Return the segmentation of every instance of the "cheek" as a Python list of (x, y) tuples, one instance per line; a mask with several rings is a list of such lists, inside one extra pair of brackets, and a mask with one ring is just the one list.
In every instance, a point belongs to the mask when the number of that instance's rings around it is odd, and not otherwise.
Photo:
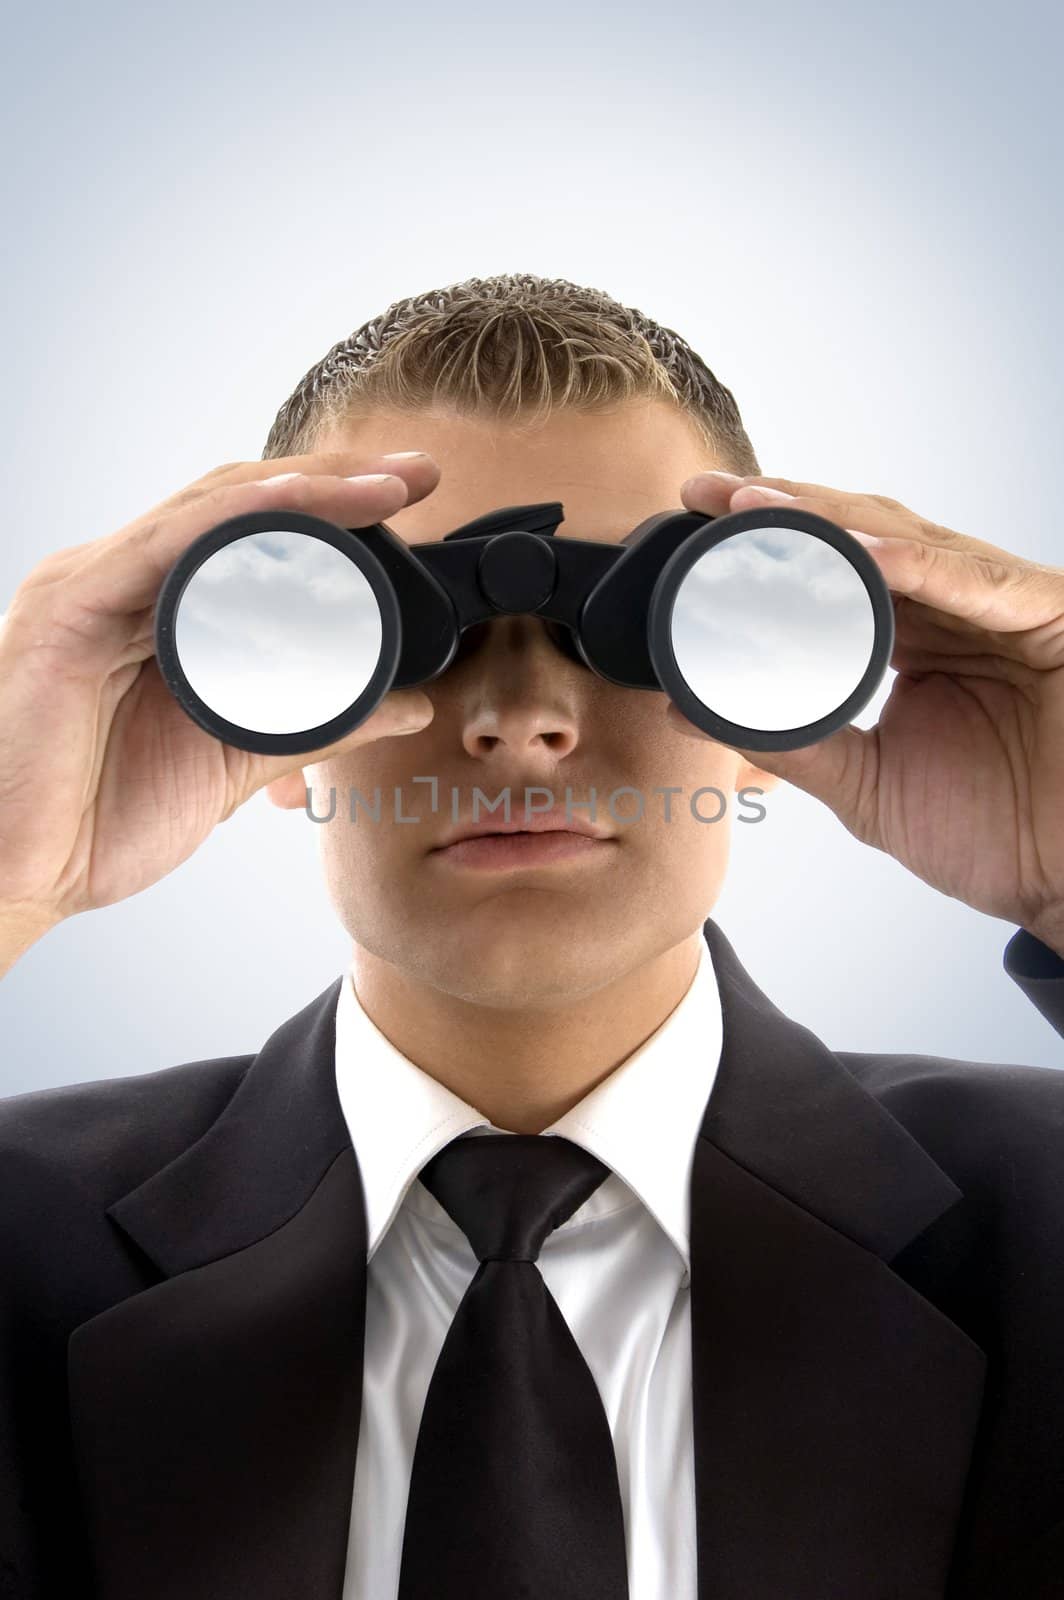
[[(325, 796), (331, 788), (336, 794), (337, 813), (350, 811), (352, 793), (356, 796), (356, 815), (363, 820), (379, 805), (382, 823), (394, 806), (394, 791), (397, 786), (404, 789), (403, 808), (409, 810), (408, 794), (417, 794), (419, 785), (409, 790), (411, 776), (421, 772), (432, 773), (432, 766), (419, 766), (415, 752), (401, 749), (404, 741), (397, 738), (378, 740), (308, 770), (308, 781), (320, 786)], [(409, 745), (417, 741), (414, 735), (405, 742)]]
[(704, 888), (697, 863), (712, 861), (726, 851), (737, 802), (734, 787), (739, 758), (725, 747), (709, 743), (696, 745), (682, 735), (662, 738), (659, 733), (652, 741), (630, 741), (628, 760), (618, 765), (622, 775), (613, 783), (599, 787), (599, 809), (602, 820), (612, 819), (630, 838), (644, 860), (654, 859), (654, 870), (669, 883), (669, 894), (680, 891), (685, 873), (699, 878), (698, 891)]
[(432, 813), (430, 784), (411, 780), (440, 774), (440, 767), (431, 751), (419, 753), (411, 748), (418, 742), (416, 737), (384, 739), (321, 764), (306, 776), (308, 783), (322, 786), (321, 815), (328, 814), (332, 793), (336, 794), (333, 820), (321, 827), (321, 860), (335, 883), (361, 885), (364, 896), (386, 894), (390, 885), (397, 886), (406, 872), (416, 870), (417, 858), (431, 845), (435, 832), (445, 823), (448, 800), (440, 779), (436, 814)]
[(742, 760), (736, 752), (712, 739), (690, 736), (678, 730), (667, 718), (663, 703), (659, 716), (641, 715), (633, 716), (629, 705), (622, 765), (632, 775), (624, 780), (633, 784), (643, 783), (649, 788), (667, 785), (681, 789), (687, 795), (704, 786), (715, 786), (727, 794), (732, 792)]

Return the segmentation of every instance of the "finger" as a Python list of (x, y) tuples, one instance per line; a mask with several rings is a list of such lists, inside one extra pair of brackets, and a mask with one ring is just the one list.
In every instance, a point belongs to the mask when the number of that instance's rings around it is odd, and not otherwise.
[[(703, 509), (714, 517), (735, 510), (754, 508), (761, 503), (784, 503), (789, 499), (816, 500), (835, 509), (831, 520), (841, 521), (843, 513), (857, 514), (857, 509), (867, 506), (869, 511), (891, 512), (890, 524), (898, 529), (899, 519), (909, 519), (914, 525), (921, 520), (901, 503), (882, 496), (840, 490), (827, 485), (807, 483), (780, 477), (754, 476), (745, 477), (708, 470), (685, 481), (680, 492), (690, 509)], [(758, 490), (771, 491), (771, 498), (759, 499)]]
[[(820, 486), (782, 479), (770, 481), (817, 492), (823, 497), (783, 494), (759, 503), (796, 507), (828, 518), (859, 539), (878, 565), (895, 599), (896, 620), (907, 625), (911, 620), (898, 610), (897, 598), (923, 601), (926, 616), (933, 612), (941, 628), (969, 638), (974, 649), (987, 650), (994, 635), (1002, 654), (1023, 665), (1057, 665), (1060, 660), (1063, 569), (1038, 564), (988, 543), (923, 520), (898, 503), (878, 496), (854, 496)], [(754, 509), (759, 502), (756, 489), (770, 480), (728, 489), (730, 510)], [(699, 500), (699, 478), (684, 485)], [(927, 644), (927, 624), (912, 618), (923, 634), (921, 645)], [(953, 581), (961, 573), (967, 581)]]
[[(857, 530), (882, 538), (913, 538), (950, 548), (979, 553), (1005, 561), (1018, 558), (999, 547), (926, 519), (889, 497), (838, 490), (828, 486), (787, 479), (760, 477), (725, 481), (706, 472), (686, 481), (681, 491), (686, 507), (713, 516), (754, 509), (761, 505), (788, 505), (817, 514), (851, 531)], [(762, 497), (757, 491), (769, 489), (773, 494)]]
[[(740, 488), (758, 486), (770, 487), (793, 495), (819, 495), (829, 497), (841, 492), (827, 486), (762, 475), (740, 475), (717, 469), (708, 469), (693, 475), (682, 484), (681, 493), (686, 502), (689, 497), (704, 503), (711, 514), (719, 515), (729, 507), (732, 497)], [(855, 495), (850, 498), (871, 498)]]
[(416, 503), (439, 482), (441, 468), (432, 456), (422, 451), (405, 451), (369, 454), (363, 449), (312, 452), (302, 455), (273, 458), (266, 461), (229, 463), (211, 470), (192, 487), (212, 488), (224, 484), (260, 480), (293, 473), (345, 477), (366, 473), (392, 473), (402, 476), (409, 489), (409, 503)]
[(924, 670), (928, 659), (938, 658), (940, 667), (944, 669), (946, 661), (975, 670), (992, 658), (999, 659), (1003, 665), (1022, 665), (1022, 673), (1028, 673), (1032, 664), (1028, 657), (1027, 635), (1022, 632), (1010, 633), (984, 627), (963, 617), (951, 614), (896, 592), (892, 597), (895, 625), (895, 642), (890, 665), (897, 667), (919, 655), (925, 659)]
[(808, 497), (843, 501), (855, 504), (865, 502), (886, 509), (916, 515), (895, 499), (866, 492), (841, 490), (833, 486), (780, 477), (761, 475), (742, 476), (711, 470), (693, 476), (684, 483), (684, 489), (701, 490), (715, 495), (727, 503), (740, 488), (747, 489), (767, 488), (791, 497)]
[(407, 485), (401, 476), (340, 478), (335, 476), (298, 474), (268, 483), (245, 482), (222, 484), (161, 515), (140, 520), (119, 538), (96, 541), (75, 565), (56, 568), (46, 559), (23, 583), (11, 604), (3, 637), (17, 647), (36, 649), (53, 665), (67, 663), (90, 670), (113, 664), (113, 652), (128, 640), (131, 620), (155, 601), (161, 583), (177, 559), (205, 531), (234, 516), (265, 509), (299, 510), (343, 527), (369, 526), (386, 518), (407, 503)]
[[(1018, 659), (1032, 661), (1032, 654), (1064, 653), (1064, 574), (1009, 555), (1004, 558), (948, 549), (921, 540), (885, 540), (869, 550), (893, 595), (904, 597), (942, 614), (931, 620), (963, 640), (963, 629), (950, 630), (950, 618), (999, 635), (998, 644), (1015, 652)], [(896, 618), (903, 618), (904, 608), (895, 607)]]
[(302, 768), (297, 768), (287, 773), (267, 777), (265, 783), (259, 784), (257, 788), (264, 788), (269, 802), (281, 809), (295, 809), (305, 804), (308, 787)]
[(419, 502), (437, 486), (442, 471), (437, 462), (423, 451), (368, 454), (354, 450), (321, 452), (257, 462), (228, 463), (213, 469), (165, 499), (117, 532), (59, 550), (47, 558), (57, 577), (81, 564), (86, 554), (121, 544), (142, 525), (202, 500), (223, 488), (246, 483), (273, 482), (297, 473), (303, 476), (331, 476), (344, 480), (370, 474), (385, 474), (401, 478), (408, 488), (404, 506)]
[(276, 784), (281, 779), (289, 779), (288, 783), (279, 785), (278, 793), (269, 797), (277, 804), (290, 803), (295, 793), (295, 779), (307, 767), (330, 760), (382, 738), (406, 736), (420, 731), (432, 722), (436, 710), (430, 698), (422, 689), (391, 690), (383, 699), (371, 715), (354, 730), (327, 747), (297, 756), (254, 756), (249, 761), (248, 784), (244, 799), (268, 784)]

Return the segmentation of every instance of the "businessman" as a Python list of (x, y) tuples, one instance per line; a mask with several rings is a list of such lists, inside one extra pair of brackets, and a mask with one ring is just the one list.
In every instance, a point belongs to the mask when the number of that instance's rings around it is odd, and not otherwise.
[[(27, 574), (0, 631), (0, 969), (67, 918), (133, 895), (185, 861), (213, 828), (262, 787), (297, 826), (316, 815), (326, 884), (353, 951), (349, 969), (249, 1052), (0, 1102), (0, 1595), (26, 1600), (511, 1600), (1051, 1600), (1064, 1590), (1064, 1073), (1045, 1067), (835, 1050), (770, 1002), (712, 917), (741, 800), (789, 781), (821, 800), (853, 835), (978, 912), (1014, 923), (1003, 964), (1024, 995), (1064, 1034), (1064, 573), (931, 522), (894, 500), (762, 475), (733, 398), (680, 336), (594, 289), (513, 273), (401, 300), (322, 357), (278, 413), (261, 461), (220, 466), (115, 534), (55, 553)], [(503, 616), (468, 631), (447, 671), (421, 688), (391, 692), (362, 728), (309, 758), (256, 757), (223, 745), (191, 722), (165, 689), (151, 650), (153, 598), (172, 563), (204, 531), (240, 511), (301, 509), (351, 529), (381, 521), (416, 545), (499, 505), (563, 500), (562, 536), (615, 541), (649, 514), (678, 505), (707, 514), (784, 502), (835, 520), (865, 542), (894, 596), (897, 676), (879, 722), (783, 755), (741, 751), (703, 737), (661, 693), (628, 691), (589, 672), (534, 615)], [(710, 826), (686, 803), (629, 821), (582, 803), (624, 787), (649, 794), (716, 788), (728, 803)], [(474, 793), (552, 796), (555, 812), (475, 813)], [(402, 805), (353, 824), (346, 797), (379, 791)], [(428, 773), (461, 805), (431, 810)]]

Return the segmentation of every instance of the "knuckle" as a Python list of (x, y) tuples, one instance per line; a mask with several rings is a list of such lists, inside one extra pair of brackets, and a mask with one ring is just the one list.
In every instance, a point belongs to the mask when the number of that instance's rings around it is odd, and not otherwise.
[(79, 565), (79, 560), (92, 548), (91, 543), (64, 548), (48, 553), (24, 576), (14, 592), (9, 610), (14, 608), (16, 601), (23, 602), (28, 598), (32, 605), (38, 602), (41, 594), (69, 575)]
[(967, 542), (965, 536), (954, 530), (937, 524), (927, 519), (918, 518), (918, 528), (921, 536), (936, 543), (942, 547), (952, 549), (959, 549), (964, 547)]
[[(150, 544), (156, 536), (161, 523), (164, 519), (152, 515), (138, 523), (129, 533), (122, 536), (122, 542), (131, 549)], [(167, 510), (175, 509), (171, 502), (167, 502)]]
[(999, 589), (1010, 587), (1023, 578), (1024, 574), (1019, 566), (1014, 566), (1004, 563), (993, 558), (982, 558), (982, 567), (985, 578), (993, 587)]
[(28, 661), (31, 654), (49, 651), (54, 647), (67, 647), (81, 637), (76, 603), (72, 604), (68, 586), (55, 586), (26, 593), (18, 592), (13, 598), (5, 617), (5, 625), (10, 640), (17, 644), (23, 659)]
[(16, 593), (20, 593), (51, 582), (67, 567), (79, 547), (71, 546), (50, 552), (40, 559), (34, 567), (23, 578)]
[[(235, 497), (250, 486), (245, 482), (228, 482), (220, 480), (212, 484), (190, 487), (168, 501), (165, 507), (166, 513), (170, 515), (191, 508), (198, 508), (205, 519), (205, 528), (213, 517), (222, 518)], [(158, 525), (158, 519), (154, 519), (149, 523), (141, 524), (140, 537), (150, 541)]]
[(167, 511), (174, 511), (179, 510), (202, 499), (216, 490), (204, 487), (202, 483), (188, 486), (173, 495), (165, 502)]
[(828, 508), (822, 513), (839, 526), (860, 528), (860, 521), (862, 510), (862, 504), (860, 500), (851, 497), (835, 503), (822, 502)]
[(943, 551), (935, 545), (918, 541), (912, 541), (907, 544), (904, 558), (911, 573), (912, 580), (918, 587), (931, 577), (942, 564)]

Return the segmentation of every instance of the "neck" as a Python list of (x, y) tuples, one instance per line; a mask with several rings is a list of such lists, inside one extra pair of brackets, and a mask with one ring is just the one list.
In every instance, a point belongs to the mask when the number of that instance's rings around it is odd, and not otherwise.
[(351, 968), (359, 1002), (378, 1030), (407, 1058), (486, 1117), (495, 1127), (517, 1133), (540, 1133), (579, 1102), (644, 1043), (678, 1005), (694, 979), (704, 938), (700, 928), (694, 935), (593, 992), (558, 1005), (516, 1010), (478, 1005), (428, 985), (356, 944)]

